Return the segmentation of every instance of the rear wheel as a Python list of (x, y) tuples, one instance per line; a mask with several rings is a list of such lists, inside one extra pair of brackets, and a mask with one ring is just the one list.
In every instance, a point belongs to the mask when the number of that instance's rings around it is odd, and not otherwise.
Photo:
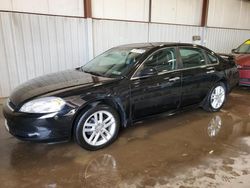
[(225, 102), (226, 98), (226, 89), (225, 85), (221, 82), (219, 82), (219, 83), (215, 85), (211, 91), (209, 93), (203, 105), (203, 107), (206, 111), (215, 112), (220, 110)]
[(88, 150), (97, 150), (105, 147), (112, 143), (117, 137), (120, 125), (120, 122), (119, 117), (116, 111), (112, 108), (108, 106), (104, 105), (98, 105), (81, 114), (76, 122), (76, 128), (75, 126), (74, 136), (77, 143), (82, 147)]

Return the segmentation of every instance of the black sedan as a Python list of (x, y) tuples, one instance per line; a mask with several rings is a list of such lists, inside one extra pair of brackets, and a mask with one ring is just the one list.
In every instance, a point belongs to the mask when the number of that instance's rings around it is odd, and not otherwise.
[(47, 75), (29, 81), (15, 89), (4, 106), (3, 112), (6, 119), (6, 128), (14, 136), (22, 140), (50, 142), (68, 140), (73, 137), (79, 145), (88, 150), (96, 150), (111, 144), (117, 137), (120, 128), (125, 127), (141, 119), (163, 113), (171, 114), (191, 108), (200, 107), (212, 112), (221, 110), (227, 95), (238, 82), (238, 71), (233, 59), (222, 57), (204, 47), (190, 44), (172, 43), (146, 43), (126, 45), (113, 48), (98, 56), (84, 66), (75, 69)]

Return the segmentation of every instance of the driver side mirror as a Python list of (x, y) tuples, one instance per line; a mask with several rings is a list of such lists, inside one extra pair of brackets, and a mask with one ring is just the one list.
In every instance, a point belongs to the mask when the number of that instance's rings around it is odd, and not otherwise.
[(158, 74), (157, 73), (157, 70), (155, 68), (151, 67), (146, 67), (148, 68), (144, 68), (144, 69), (140, 71), (139, 76), (142, 77), (148, 77), (154, 75)]

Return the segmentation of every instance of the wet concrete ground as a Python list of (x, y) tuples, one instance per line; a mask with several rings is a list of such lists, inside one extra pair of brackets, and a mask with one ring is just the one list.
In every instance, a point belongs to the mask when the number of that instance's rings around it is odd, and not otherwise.
[(222, 111), (217, 113), (209, 113), (199, 109), (160, 119), (149, 120), (138, 124), (121, 132), (120, 136), (116, 142), (107, 148), (96, 152), (89, 152), (77, 146), (74, 142), (57, 144), (41, 144), (18, 141), (6, 132), (4, 128), (4, 120), (1, 113), (0, 118), (0, 187), (47, 187), (51, 188), (62, 187), (100, 187), (104, 188), (119, 187), (220, 187), (240, 187), (245, 188), (250, 187), (250, 88), (237, 88), (230, 95)]

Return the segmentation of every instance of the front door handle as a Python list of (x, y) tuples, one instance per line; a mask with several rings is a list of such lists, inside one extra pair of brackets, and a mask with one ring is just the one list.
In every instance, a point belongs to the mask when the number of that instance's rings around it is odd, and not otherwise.
[(180, 79), (180, 77), (175, 77), (168, 80), (172, 82), (175, 81), (176, 81)]
[(216, 68), (212, 67), (208, 67), (205, 69), (210, 70), (214, 70)]

